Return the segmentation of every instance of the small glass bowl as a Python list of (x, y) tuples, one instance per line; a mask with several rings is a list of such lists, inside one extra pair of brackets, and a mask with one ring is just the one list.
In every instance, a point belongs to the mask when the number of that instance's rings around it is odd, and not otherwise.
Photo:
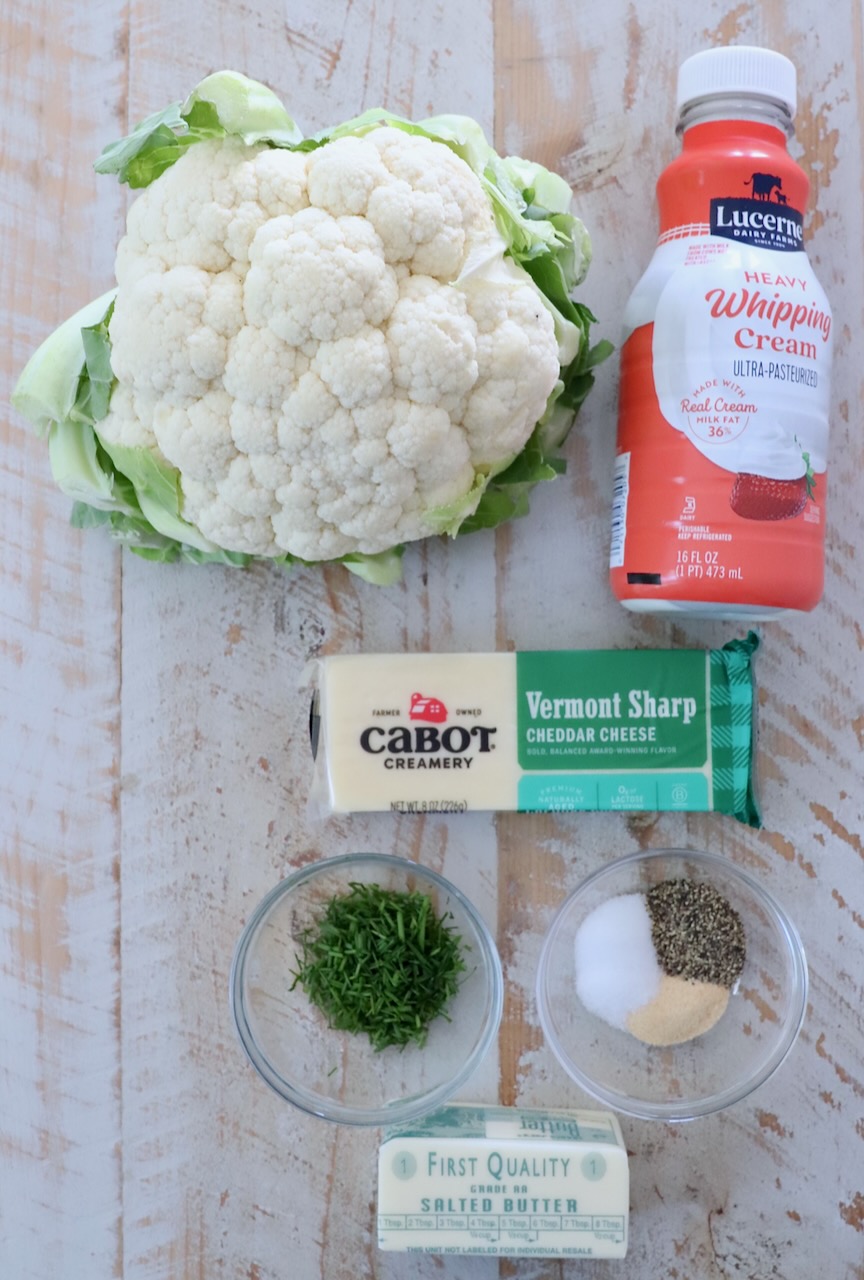
[[(408, 1122), (439, 1106), (464, 1084), (482, 1060), (496, 1036), (503, 1008), (503, 980), (500, 961), (491, 933), (467, 898), (441, 875), (408, 860), (388, 855), (360, 853), (329, 858), (301, 869), (282, 881), (258, 905), (242, 932), (235, 951), (230, 978), (230, 1003), (243, 1048), (260, 1075), (280, 1096), (310, 1114), (349, 1125), (368, 1126)], [(433, 1020), (425, 1045), (375, 1051), (366, 1036), (330, 1029), (325, 1015), (313, 1006), (300, 986), (291, 989), (301, 933), (320, 918), (332, 896), (347, 893), (352, 882), (373, 883), (398, 892), (418, 891), (429, 895), (437, 914), (452, 913), (448, 923), (464, 940), (466, 969), (458, 992), (446, 1008), (447, 1016)]]
[[(710, 1114), (739, 1102), (767, 1080), (788, 1056), (800, 1030), (807, 1006), (808, 972), (799, 933), (779, 905), (760, 885), (723, 856), (685, 850), (662, 850), (633, 854), (606, 865), (583, 881), (562, 905), (551, 926), (541, 952), (537, 982), (539, 1017), (549, 1044), (564, 1069), (583, 1090), (615, 1110), (639, 1118), (682, 1122)], [(726, 1011), (714, 1026), (696, 1039), (668, 1047), (652, 1047), (604, 1021), (583, 1007), (576, 990), (574, 938), (584, 919), (603, 902), (618, 895), (641, 892), (664, 880), (683, 878), (706, 882), (723, 894), (740, 916), (745, 931), (746, 957), (743, 972), (732, 990)]]

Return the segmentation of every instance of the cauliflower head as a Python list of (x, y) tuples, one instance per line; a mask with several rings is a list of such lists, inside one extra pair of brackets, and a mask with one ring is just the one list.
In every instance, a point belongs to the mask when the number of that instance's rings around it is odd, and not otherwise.
[[(429, 535), (492, 524), (524, 510), (527, 488), (562, 469), (556, 453), (601, 353), (586, 344), (591, 315), (568, 295), (590, 260), (587, 235), (568, 209), (571, 192), (564, 181), (527, 161), (501, 161), (472, 120), (445, 116), (418, 126), (377, 111), (305, 141), (270, 91), (231, 72), (205, 80), (184, 106), (152, 118), (103, 156), (102, 166), (146, 190), (132, 203), (116, 258), (116, 287), (95, 322), (78, 328), (83, 349), (73, 404), (42, 406), (56, 473), (74, 467), (79, 523), (103, 523), (151, 558), (340, 561), (374, 579), (370, 565)], [(19, 408), (32, 409), (34, 377), (19, 382)], [(74, 325), (65, 338), (74, 365)]]

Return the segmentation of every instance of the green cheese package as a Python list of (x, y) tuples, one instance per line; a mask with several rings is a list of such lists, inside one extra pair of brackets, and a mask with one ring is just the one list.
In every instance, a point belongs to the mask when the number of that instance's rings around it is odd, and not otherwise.
[(754, 781), (755, 715), (753, 656), (760, 642), (753, 632), (714, 650), (562, 650), (497, 653), (335, 655), (316, 660), (311, 725), (314, 756), (313, 801), (324, 812), (391, 811), (401, 813), (461, 812), (471, 810), (525, 811), (622, 810), (720, 812), (757, 828), (761, 822)]

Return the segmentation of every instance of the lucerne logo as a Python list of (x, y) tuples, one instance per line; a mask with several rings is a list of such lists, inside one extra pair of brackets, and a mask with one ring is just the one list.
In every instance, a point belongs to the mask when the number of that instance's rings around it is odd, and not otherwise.
[(710, 231), (712, 235), (743, 242), (755, 246), (790, 252), (802, 251), (803, 245), (803, 218), (800, 212), (789, 204), (789, 198), (782, 190), (782, 177), (754, 171), (743, 185), (750, 188), (749, 196), (732, 195), (710, 200)]

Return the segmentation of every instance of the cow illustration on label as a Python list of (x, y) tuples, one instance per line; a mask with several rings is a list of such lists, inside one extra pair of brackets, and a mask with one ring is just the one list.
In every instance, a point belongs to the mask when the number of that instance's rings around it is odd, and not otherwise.
[[(782, 188), (782, 177), (759, 172), (755, 172), (743, 182), (745, 186), (750, 185), (752, 197), (757, 200), (763, 201), (770, 200), (773, 191), (779, 192)], [(787, 203), (784, 196), (782, 203)]]

